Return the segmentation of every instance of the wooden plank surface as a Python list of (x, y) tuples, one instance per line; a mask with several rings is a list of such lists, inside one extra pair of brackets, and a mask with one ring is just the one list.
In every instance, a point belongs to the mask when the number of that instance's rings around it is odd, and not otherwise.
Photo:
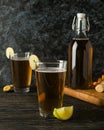
[(72, 89), (68, 87), (65, 87), (64, 92), (65, 94), (76, 98), (90, 103), (100, 106), (104, 106), (104, 93), (95, 92), (97, 91), (94, 89), (83, 90), (77, 89)]
[(32, 93), (32, 92), (25, 94), (18, 94), (13, 92), (11, 93), (6, 93), (0, 92), (0, 130), (54, 130), (52, 129), (59, 130), (64, 130), (68, 129), (75, 130), (97, 130), (99, 129), (104, 130), (104, 109), (103, 107), (99, 107), (92, 104), (87, 103), (72, 97), (65, 95), (64, 96), (63, 106), (67, 106), (72, 105), (74, 106), (74, 110), (73, 117), (70, 119), (66, 121), (62, 121), (58, 120), (52, 116), (49, 117), (45, 119), (41, 117), (40, 117), (38, 108), (37, 95), (36, 93)]

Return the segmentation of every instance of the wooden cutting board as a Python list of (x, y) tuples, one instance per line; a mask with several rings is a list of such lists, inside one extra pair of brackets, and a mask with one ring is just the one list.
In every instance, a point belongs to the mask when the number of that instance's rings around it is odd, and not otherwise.
[(64, 94), (69, 95), (67, 96), (71, 96), (84, 101), (94, 104), (98, 106), (104, 106), (104, 92), (102, 93), (97, 92), (95, 89), (90, 89), (86, 90), (74, 89), (76, 90), (66, 87), (64, 89)]

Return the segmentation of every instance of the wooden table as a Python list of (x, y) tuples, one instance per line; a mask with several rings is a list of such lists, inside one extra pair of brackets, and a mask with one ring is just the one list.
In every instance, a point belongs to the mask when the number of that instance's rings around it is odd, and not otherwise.
[(95, 105), (70, 97), (65, 95), (64, 98), (64, 106), (73, 105), (74, 105), (74, 113), (72, 118), (66, 121), (61, 121), (53, 117), (49, 117), (45, 119), (41, 117), (40, 117), (38, 109), (37, 95), (36, 92), (32, 92), (25, 94), (18, 94), (13, 92), (11, 93), (3, 93), (1, 89), (0, 91), (0, 130), (96, 130), (104, 130), (104, 107), (95, 106)]

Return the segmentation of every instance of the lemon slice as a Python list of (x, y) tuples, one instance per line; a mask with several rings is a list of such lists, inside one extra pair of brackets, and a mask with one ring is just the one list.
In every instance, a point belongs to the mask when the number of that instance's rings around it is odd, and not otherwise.
[(29, 62), (30, 66), (32, 69), (33, 70), (35, 70), (37, 67), (38, 66), (36, 62), (39, 62), (39, 58), (35, 55), (31, 55), (29, 58)]
[(9, 59), (11, 59), (14, 54), (14, 52), (13, 48), (9, 47), (6, 49), (6, 57)]
[(73, 114), (73, 110), (74, 110), (73, 106), (66, 106), (68, 107), (55, 108), (54, 107), (53, 113), (54, 117), (56, 117), (58, 119), (63, 120), (67, 120), (71, 118)]
[(3, 87), (3, 92), (9, 92), (14, 90), (14, 86), (12, 85), (7, 85)]

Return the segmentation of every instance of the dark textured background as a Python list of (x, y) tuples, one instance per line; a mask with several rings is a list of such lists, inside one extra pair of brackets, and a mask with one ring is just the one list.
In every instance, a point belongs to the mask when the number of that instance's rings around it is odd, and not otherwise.
[[(69, 43), (73, 36), (73, 33), (71, 27), (72, 22), (74, 15), (79, 12), (83, 12), (87, 14), (89, 16), (91, 27), (89, 34), (89, 37), (93, 43), (94, 51), (93, 74), (93, 80), (94, 80), (101, 76), (104, 72), (104, 19), (104, 1), (102, 0), (0, 0), (0, 87), (3, 87), (4, 85), (12, 83), (11, 75), (10, 62), (6, 57), (5, 54), (5, 49), (9, 46), (13, 47), (15, 51), (15, 52), (26, 51), (30, 51), (37, 55), (42, 59), (46, 57), (46, 58), (57, 59), (67, 59), (67, 47)], [(32, 78), (32, 85), (34, 86), (35, 82)], [(33, 73), (33, 77), (34, 79), (34, 75)]]

